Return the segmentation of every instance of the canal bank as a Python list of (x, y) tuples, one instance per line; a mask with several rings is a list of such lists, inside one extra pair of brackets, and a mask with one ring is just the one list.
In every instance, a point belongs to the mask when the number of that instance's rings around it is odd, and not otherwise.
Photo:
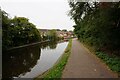
[(52, 67), (59, 58), (63, 53), (68, 44), (68, 42), (64, 41), (59, 41), (61, 42), (57, 41), (58, 42), (53, 41), (55, 42), (49, 42), (42, 44), (38, 44), (32, 45), (25, 47), (15, 49), (7, 51), (7, 52), (3, 54), (3, 78), (19, 78), (17, 77), (22, 78), (34, 78), (43, 73)]
[(73, 39), (69, 40), (69, 43), (63, 54), (61, 56), (57, 61), (53, 67), (42, 74), (35, 78), (35, 80), (39, 80), (39, 78), (45, 78), (43, 79), (50, 78), (61, 78), (62, 74), (62, 72), (66, 64), (68, 59), (71, 52), (72, 40)]
[(38, 42), (27, 44), (21, 46), (13, 47), (6, 50), (11, 50), (21, 48), (34, 45), (38, 44), (47, 43), (45, 42), (50, 42), (50, 40), (48, 40), (44, 41)]

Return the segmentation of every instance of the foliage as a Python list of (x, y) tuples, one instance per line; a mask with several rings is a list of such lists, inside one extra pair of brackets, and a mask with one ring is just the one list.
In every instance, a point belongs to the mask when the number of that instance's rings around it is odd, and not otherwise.
[(49, 40), (54, 41), (58, 39), (58, 38), (56, 30), (52, 29), (54, 30), (51, 30), (49, 31), (47, 37), (48, 35), (48, 39), (51, 39)]
[(120, 56), (120, 24), (120, 2), (108, 3), (102, 2), (75, 2), (74, 0), (72, 1), (70, 0), (69, 4), (71, 8), (69, 14), (74, 21), (75, 21), (76, 25), (72, 26), (75, 28), (74, 31), (77, 36), (81, 42), (83, 42), (93, 47), (94, 47), (95, 50), (100, 51), (106, 51), (108, 53), (114, 54)]
[(82, 2), (70, 1), (69, 4), (71, 8), (70, 13), (69, 11), (69, 16), (75, 21), (76, 25), (72, 26), (75, 28), (74, 31), (74, 32), (77, 36), (79, 40), (87, 45), (92, 47), (93, 50), (95, 50), (97, 56), (103, 60), (109, 67), (110, 69), (119, 73), (120, 71), (120, 2)]
[(40, 41), (40, 34), (38, 30), (36, 28), (34, 24), (30, 23), (28, 19), (23, 17), (14, 17), (13, 19), (9, 18), (7, 13), (3, 11), (2, 12), (2, 26), (3, 36), (2, 34), (3, 40), (3, 50), (7, 49), (8, 48), (22, 45), (31, 43)]
[(104, 61), (106, 62), (106, 63), (111, 69), (112, 70), (120, 73), (120, 58), (115, 56), (110, 56), (102, 52), (96, 52), (96, 55)]
[(58, 64), (55, 64), (53, 68), (52, 68), (47, 72), (41, 76), (39, 76), (35, 79), (37, 80), (38, 79), (39, 80), (39, 77), (44, 79), (45, 80), (49, 80), (51, 77), (51, 79), (56, 78), (60, 79), (62, 75), (62, 72), (67, 62), (69, 56), (71, 52), (72, 42), (72, 38), (69, 42), (69, 43), (65, 51), (60, 59), (57, 63)]
[(66, 31), (68, 30), (64, 29), (61, 31), (68, 32)]

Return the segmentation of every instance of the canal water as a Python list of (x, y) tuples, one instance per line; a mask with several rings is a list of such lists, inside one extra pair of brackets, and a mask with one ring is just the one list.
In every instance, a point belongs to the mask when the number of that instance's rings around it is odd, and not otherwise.
[(34, 78), (43, 73), (52, 67), (60, 57), (64, 51), (67, 46), (68, 42), (46, 42), (48, 43), (38, 44), (35, 45), (19, 48), (7, 51), (3, 53), (3, 57), (2, 61), (3, 63), (2, 67), (3, 71), (2, 72), (3, 78), (19, 78), (17, 77), (22, 78)]

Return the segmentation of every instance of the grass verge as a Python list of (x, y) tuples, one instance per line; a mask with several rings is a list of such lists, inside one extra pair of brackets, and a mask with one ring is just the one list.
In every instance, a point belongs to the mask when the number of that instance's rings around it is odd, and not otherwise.
[(67, 62), (69, 56), (71, 52), (72, 40), (73, 39), (69, 40), (69, 43), (62, 56), (61, 56), (59, 60), (52, 68), (42, 75), (37, 77), (36, 79), (35, 77), (35, 80), (39, 80), (40, 78), (44, 80), (47, 80), (51, 78), (52, 80), (52, 78), (56, 78), (60, 79), (62, 75), (62, 72)]
[(115, 55), (111, 56), (108, 55), (103, 52), (99, 52), (101, 51), (97, 52), (96, 51), (96, 55), (106, 63), (111, 70), (118, 73), (118, 74), (120, 78), (120, 58), (116, 56)]
[(86, 44), (82, 42), (83, 45), (89, 49), (91, 53), (93, 53), (105, 63), (109, 68), (110, 69), (118, 74), (118, 77), (120, 77), (120, 57), (118, 57), (114, 55), (111, 56), (107, 54), (104, 52), (100, 51), (96, 51), (93, 47)]

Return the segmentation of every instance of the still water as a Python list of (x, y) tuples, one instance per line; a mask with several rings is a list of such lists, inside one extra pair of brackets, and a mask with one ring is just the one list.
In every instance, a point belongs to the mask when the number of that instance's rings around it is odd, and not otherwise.
[(59, 58), (62, 54), (67, 46), (68, 42), (46, 42), (48, 43), (34, 45), (25, 47), (12, 50), (10, 50), (6, 52), (3, 53), (3, 78), (14, 78), (18, 77), (23, 78), (34, 78), (51, 68)]

